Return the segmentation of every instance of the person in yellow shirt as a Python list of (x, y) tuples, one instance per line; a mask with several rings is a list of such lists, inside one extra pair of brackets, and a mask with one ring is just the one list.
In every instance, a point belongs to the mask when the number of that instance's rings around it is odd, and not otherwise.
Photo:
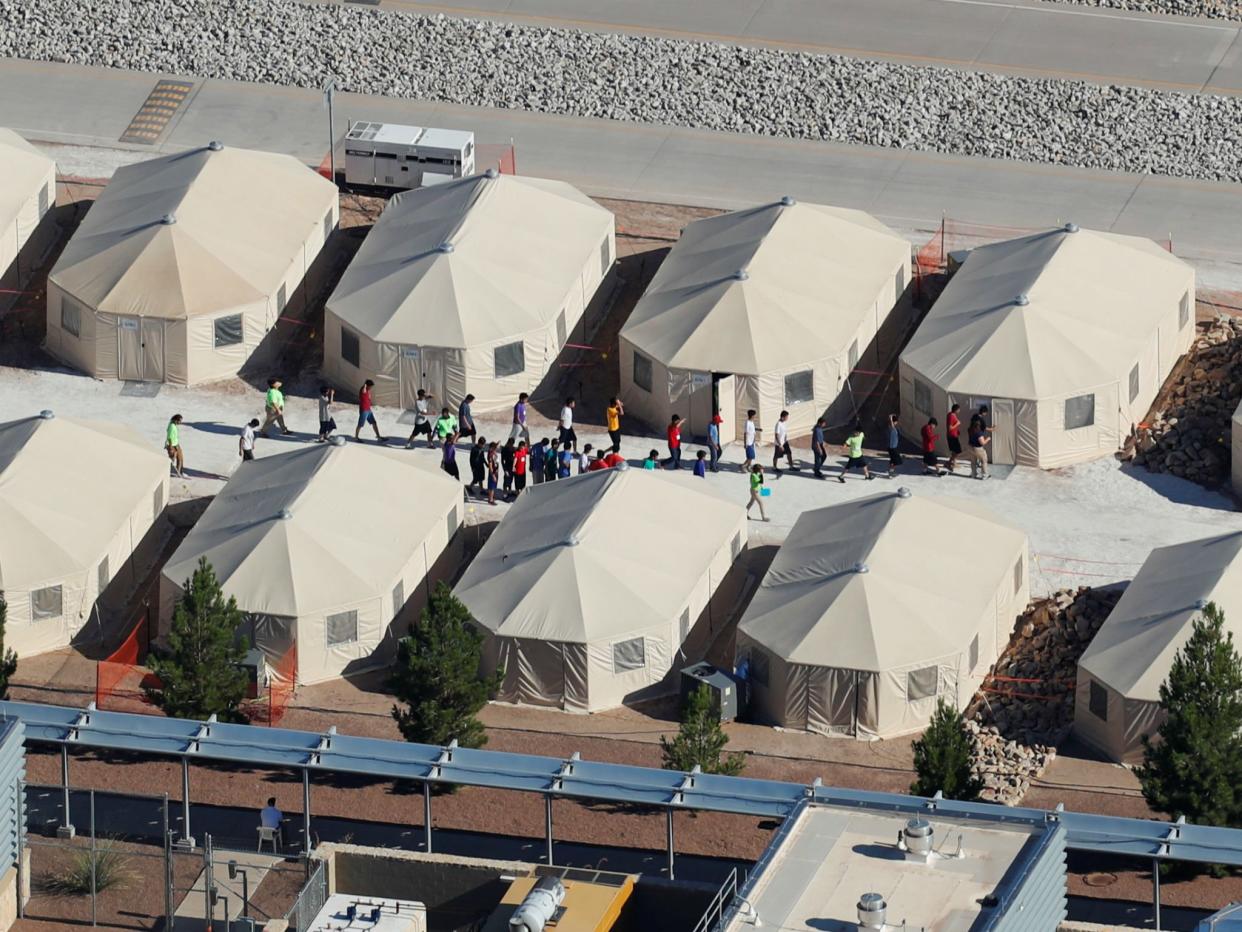
[(282, 380), (272, 377), (268, 382), (268, 389), (265, 396), (265, 419), (259, 432), (268, 437), (268, 430), (274, 424), (279, 427), (283, 435), (288, 435), (292, 433), (286, 426), (283, 414), (284, 412), (285, 400), (282, 389)]
[(847, 455), (847, 461), (842, 467), (837, 481), (844, 483), (846, 474), (849, 470), (860, 467), (866, 480), (874, 478), (870, 472), (868, 463), (863, 454), (864, 432), (861, 424), (856, 424), (850, 434), (846, 439), (843, 445)]
[(620, 419), (624, 412), (623, 403), (616, 397), (612, 397), (606, 409), (607, 429), (612, 442), (612, 452), (620, 453), (621, 439)]

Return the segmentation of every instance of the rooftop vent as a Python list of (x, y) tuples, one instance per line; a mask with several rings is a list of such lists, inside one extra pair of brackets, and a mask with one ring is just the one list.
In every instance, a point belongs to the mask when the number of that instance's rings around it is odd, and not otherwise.
[[(1207, 607), (1208, 603), (1207, 600), (1201, 598), (1196, 601), (1194, 606), (1196, 610), (1200, 611), (1204, 611)], [(50, 415), (50, 412), (44, 412), (45, 415)]]
[(281, 509), (277, 515), (278, 520), (285, 521), (291, 520), (293, 516), (291, 511), (287, 509)]
[(734, 272), (732, 278), (738, 281), (744, 281), (748, 280), (749, 276), (747, 269), (741, 268)]
[(560, 879), (550, 876), (545, 876), (538, 881), (509, 920), (508, 927), (511, 932), (543, 932), (547, 924), (555, 917), (565, 898), (566, 892), (563, 884)]
[(455, 248), (453, 243), (446, 241), (440, 244), (436, 249), (441, 253), (452, 253)]
[(208, 143), (207, 148), (211, 151), (216, 152), (221, 151), (224, 147), (222, 142), (218, 140), (213, 140)]
[(486, 178), (491, 179), (495, 179), (499, 177), (499, 171), (495, 168), (488, 168), (484, 173)]
[(55, 417), (54, 412), (50, 409), (45, 409), (40, 412), (39, 417), (45, 420), (50, 420)]
[(882, 895), (873, 891), (862, 895), (857, 903), (857, 910), (859, 926), (863, 929), (883, 929), (885, 925), (887, 904)]
[(1064, 231), (1067, 233), (1075, 233), (1079, 232), (1080, 228), (1075, 222), (1069, 222), (1064, 225)]
[(175, 215), (172, 213), (167, 213), (160, 219), (160, 223), (164, 225), (174, 225), (177, 221)]
[(912, 497), (912, 493), (909, 488), (902, 486), (897, 491), (897, 497), (903, 499), (908, 499)]
[(869, 573), (869, 567), (865, 562), (859, 561), (852, 566), (852, 571), (857, 574), (865, 574)]
[(797, 202), (792, 196), (786, 195), (780, 199), (780, 204), (785, 207), (793, 207)]
[(914, 856), (925, 859), (931, 856), (933, 849), (934, 831), (932, 825), (926, 820), (919, 818), (915, 818), (907, 821), (902, 833), (902, 842), (906, 851)]
[(1014, 305), (1022, 307), (1029, 305), (1029, 296), (1025, 293), (1019, 293), (1014, 300)]

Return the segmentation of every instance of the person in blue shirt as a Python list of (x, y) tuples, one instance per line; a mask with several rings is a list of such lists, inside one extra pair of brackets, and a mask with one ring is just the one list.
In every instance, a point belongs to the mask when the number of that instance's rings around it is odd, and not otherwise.
[(813, 474), (816, 478), (825, 479), (822, 469), (827, 457), (826, 435), (825, 437), (826, 423), (825, 418), (819, 418), (815, 423), (812, 433), (811, 444), (814, 460)]
[(893, 478), (896, 474), (898, 468), (902, 465), (903, 459), (899, 450), (900, 442), (900, 435), (898, 427), (899, 416), (895, 413), (889, 415), (888, 432), (888, 455), (889, 459), (888, 478)]
[(717, 409), (710, 422), (708, 428), (708, 453), (710, 457), (709, 469), (713, 472), (718, 472), (719, 466), (719, 461), (722, 450), (720, 442), (720, 432), (719, 428), (722, 418)]
[(562, 449), (559, 455), (558, 462), (558, 478), (562, 479), (569, 478), (572, 473), (572, 466), (575, 459), (575, 455), (573, 451), (573, 445), (571, 441), (567, 440), (562, 443)]
[(530, 470), (535, 484), (539, 484), (544, 480), (545, 460), (548, 450), (549, 439), (545, 437), (531, 447), (530, 454)]
[(693, 476), (705, 479), (707, 470), (706, 458), (706, 452), (702, 450), (698, 450), (696, 456), (696, 460), (693, 467)]

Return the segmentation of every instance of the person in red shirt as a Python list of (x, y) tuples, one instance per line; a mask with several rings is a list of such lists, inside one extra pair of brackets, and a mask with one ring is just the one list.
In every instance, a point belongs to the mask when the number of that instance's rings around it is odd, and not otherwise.
[(605, 461), (604, 454), (600, 453), (588, 464), (587, 472), (600, 471), (608, 468), (608, 465)]
[(962, 451), (960, 436), (961, 423), (958, 413), (961, 405), (954, 403), (948, 412), (946, 426), (947, 441), (950, 453), (946, 466), (947, 472), (953, 472), (958, 458)]
[(515, 495), (520, 495), (526, 486), (527, 476), (527, 467), (529, 451), (525, 440), (520, 440), (513, 454), (513, 479)]
[(925, 473), (939, 476), (945, 473), (939, 468), (936, 447), (939, 437), (937, 429), (938, 421), (932, 416), (921, 430), (921, 436), (923, 456), (923, 460), (925, 467)]
[(359, 414), (355, 434), (355, 440), (360, 440), (360, 431), (368, 422), (374, 430), (378, 442), (384, 443), (385, 439), (380, 433), (372, 409), (372, 389), (375, 383), (368, 378), (360, 388), (358, 398)]
[(681, 452), (681, 434), (680, 427), (681, 419), (679, 415), (674, 414), (667, 429), (667, 442), (670, 456), (666, 461), (666, 468), (676, 470), (680, 468)]
[(603, 464), (609, 468), (614, 468), (621, 464), (626, 462), (625, 458), (616, 451), (611, 451), (603, 457)]

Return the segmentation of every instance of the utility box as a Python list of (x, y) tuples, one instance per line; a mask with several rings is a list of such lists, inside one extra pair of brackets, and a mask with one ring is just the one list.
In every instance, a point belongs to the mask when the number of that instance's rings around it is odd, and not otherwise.
[(680, 670), (680, 696), (681, 708), (685, 708), (691, 695), (701, 686), (706, 685), (712, 694), (712, 709), (722, 722), (732, 721), (738, 718), (741, 711), (739, 697), (740, 690), (733, 676), (728, 672), (721, 670), (706, 662), (702, 662)]
[(473, 132), (359, 121), (351, 124), (345, 138), (345, 184), (403, 190), (443, 183), (473, 174), (475, 170), (475, 148)]

